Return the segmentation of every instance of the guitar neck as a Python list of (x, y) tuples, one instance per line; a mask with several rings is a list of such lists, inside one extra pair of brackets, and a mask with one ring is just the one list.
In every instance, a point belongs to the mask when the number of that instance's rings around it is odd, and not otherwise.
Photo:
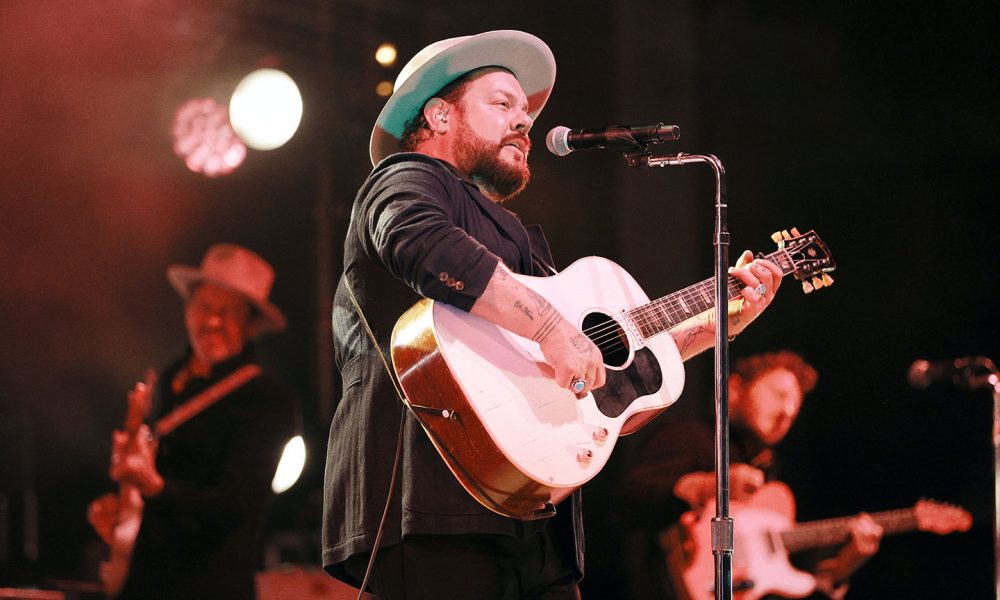
[[(805, 550), (839, 545), (847, 541), (850, 535), (849, 524), (854, 517), (843, 517), (798, 524), (792, 529), (781, 532), (782, 541), (787, 551), (791, 553)], [(901, 509), (870, 514), (873, 520), (883, 528), (884, 535), (890, 535), (904, 533), (918, 529), (918, 522), (913, 508)]]
[[(670, 329), (688, 319), (715, 307), (715, 278), (710, 278), (628, 311), (628, 315), (634, 322), (645, 339)], [(795, 271), (794, 262), (786, 250), (780, 249), (764, 257), (776, 264), (781, 269), (783, 277)], [(728, 300), (733, 300), (741, 296), (742, 282), (729, 275), (728, 280)]]

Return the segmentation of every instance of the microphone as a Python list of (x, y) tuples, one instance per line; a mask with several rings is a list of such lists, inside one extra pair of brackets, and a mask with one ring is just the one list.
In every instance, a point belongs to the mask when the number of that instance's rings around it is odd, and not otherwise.
[(602, 128), (581, 129), (571, 130), (567, 127), (557, 126), (550, 130), (546, 137), (546, 145), (550, 152), (558, 156), (565, 156), (575, 151), (595, 148), (619, 150), (641, 149), (647, 145), (679, 139), (680, 134), (678, 125), (666, 125), (659, 123), (655, 125), (619, 125)]
[(960, 388), (971, 389), (978, 386), (981, 373), (975, 373), (977, 369), (984, 368), (991, 371), (995, 369), (992, 362), (987, 358), (979, 356), (957, 358), (953, 360), (933, 361), (918, 359), (911, 364), (907, 374), (907, 380), (912, 387), (918, 389), (926, 389), (934, 382), (949, 382)]

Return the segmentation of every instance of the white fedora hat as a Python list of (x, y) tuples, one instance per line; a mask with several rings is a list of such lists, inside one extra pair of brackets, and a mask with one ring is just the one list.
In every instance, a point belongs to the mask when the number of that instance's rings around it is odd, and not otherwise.
[(513, 30), (497, 30), (470, 36), (451, 38), (433, 43), (416, 54), (401, 70), (396, 80), (393, 93), (380, 113), (373, 130), (370, 143), (370, 156), (373, 166), (389, 155), (400, 151), (400, 140), (407, 122), (417, 116), (424, 104), (446, 85), (470, 71), (485, 67), (501, 67), (512, 72), (524, 90), (529, 102), (529, 114), (534, 120), (543, 108), (552, 90), (556, 69), (555, 60), (549, 47), (535, 35)]
[(271, 303), (268, 299), (274, 280), (274, 271), (270, 264), (252, 251), (234, 244), (215, 244), (208, 249), (198, 268), (184, 265), (171, 265), (167, 270), (167, 278), (176, 291), (187, 301), (193, 289), (198, 283), (207, 282), (229, 289), (245, 297), (259, 313), (260, 333), (283, 331), (286, 326), (286, 319), (281, 310)]

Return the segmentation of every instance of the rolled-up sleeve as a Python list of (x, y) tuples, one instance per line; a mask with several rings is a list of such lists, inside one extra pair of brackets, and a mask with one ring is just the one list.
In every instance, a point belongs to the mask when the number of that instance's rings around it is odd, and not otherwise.
[(446, 178), (455, 178), (438, 164), (414, 160), (392, 164), (370, 178), (355, 207), (356, 231), (367, 254), (382, 263), (393, 274), (422, 296), (447, 303), (465, 311), (469, 311), (482, 294), (500, 259), (465, 231), (456, 220), (455, 202), (472, 201), (462, 197), (467, 194)]

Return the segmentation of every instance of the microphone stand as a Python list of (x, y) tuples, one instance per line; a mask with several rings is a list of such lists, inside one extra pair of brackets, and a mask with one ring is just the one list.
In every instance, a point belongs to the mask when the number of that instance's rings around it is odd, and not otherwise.
[(649, 168), (682, 165), (694, 163), (706, 163), (712, 167), (716, 181), (715, 206), (716, 210), (715, 229), (713, 239), (715, 270), (715, 334), (715, 460), (716, 482), (716, 515), (712, 522), (712, 543), (715, 562), (715, 583), (714, 590), (716, 600), (731, 600), (733, 595), (732, 560), (734, 543), (733, 520), (730, 516), (729, 489), (729, 417), (728, 394), (729, 358), (728, 347), (728, 265), (729, 233), (727, 229), (727, 209), (724, 167), (719, 159), (712, 155), (683, 154), (655, 156), (642, 150), (624, 154), (626, 162), (631, 168), (644, 167)]
[(1000, 600), (1000, 371), (990, 359), (985, 357), (975, 357), (967, 369), (973, 366), (983, 367), (985, 373), (973, 374), (967, 371), (964, 384), (971, 390), (990, 388), (993, 396), (992, 433), (994, 484), (994, 511), (993, 526), (995, 599)]

